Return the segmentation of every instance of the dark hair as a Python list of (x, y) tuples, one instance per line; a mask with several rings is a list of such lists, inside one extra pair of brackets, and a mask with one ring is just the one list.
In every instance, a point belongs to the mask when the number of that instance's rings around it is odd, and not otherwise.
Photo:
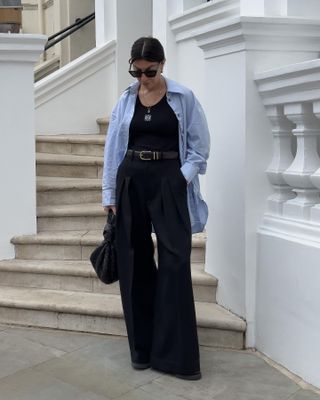
[(165, 60), (164, 50), (162, 45), (159, 40), (153, 37), (149, 36), (150, 37), (141, 37), (134, 42), (131, 49), (131, 58), (128, 60), (131, 65), (135, 60), (142, 59), (149, 61), (161, 62)]

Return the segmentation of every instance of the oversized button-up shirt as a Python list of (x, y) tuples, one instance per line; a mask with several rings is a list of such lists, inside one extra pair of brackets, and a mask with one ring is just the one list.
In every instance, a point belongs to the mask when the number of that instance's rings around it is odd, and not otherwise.
[[(210, 147), (210, 136), (205, 115), (199, 102), (191, 90), (164, 76), (167, 88), (167, 101), (175, 113), (179, 123), (179, 153), (181, 164), (181, 171), (187, 182), (188, 207), (192, 229), (192, 233), (203, 231), (208, 215), (208, 207), (201, 195), (198, 174), (205, 174)], [(123, 159), (127, 150), (129, 138), (129, 129), (134, 110), (139, 88), (139, 82), (134, 82), (122, 94), (112, 112), (105, 145), (102, 185), (102, 206), (115, 205), (115, 198), (116, 178), (118, 167)]]

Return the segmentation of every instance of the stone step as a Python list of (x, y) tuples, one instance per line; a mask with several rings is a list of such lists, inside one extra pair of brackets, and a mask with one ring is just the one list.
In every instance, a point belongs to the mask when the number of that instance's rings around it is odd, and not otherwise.
[(103, 156), (104, 151), (105, 137), (100, 134), (95, 135), (93, 134), (75, 134), (73, 135), (67, 134), (63, 135), (36, 135), (36, 151), (40, 153), (65, 154), (81, 155), (88, 156)]
[[(81, 231), (62, 231), (42, 232), (32, 235), (23, 235), (13, 237), (11, 241), (15, 246), (16, 259), (43, 260), (89, 260), (90, 254), (103, 239), (101, 230), (83, 230)], [(192, 236), (192, 245), (191, 262), (200, 263), (204, 263), (205, 255), (205, 244), (206, 242), (205, 233), (199, 233)], [(156, 244), (154, 233), (153, 235), (154, 243)]]
[(97, 118), (97, 120), (96, 120), (99, 127), (99, 131), (102, 135), (106, 136), (109, 123), (109, 118)]
[[(20, 260), (15, 259), (0, 261), (0, 285), (5, 286), (59, 290), (75, 291), (112, 294), (120, 294), (118, 281), (110, 285), (106, 285), (99, 280), (90, 262), (86, 261), (27, 260)], [(215, 302), (216, 296), (217, 279), (204, 271), (204, 265), (201, 263), (193, 263), (191, 267), (194, 295), (196, 301)]]
[(45, 231), (60, 231), (64, 230), (69, 231), (82, 230), (86, 229), (91, 230), (102, 230), (106, 222), (106, 214), (101, 204), (94, 203), (88, 204), (56, 205), (42, 206), (37, 208), (37, 222), (38, 232)]
[(102, 184), (101, 179), (79, 178), (48, 177), (47, 177), (41, 176), (37, 178), (37, 204), (38, 206), (78, 204), (91, 203), (101, 203), (102, 196), (101, 189)]
[[(126, 332), (120, 295), (112, 294), (89, 293), (69, 291), (60, 291), (44, 289), (17, 288), (2, 286), (0, 293), (0, 323), (13, 324), (88, 332), (119, 335), (125, 336)], [(244, 334), (246, 327), (246, 322), (219, 305), (214, 303), (195, 302), (199, 340), (201, 345), (233, 348), (241, 350), (244, 346)]]
[(93, 178), (97, 179), (102, 177), (103, 161), (103, 157), (93, 156), (67, 155), (63, 154), (36, 153), (36, 166), (37, 176), (71, 177), (74, 178)]

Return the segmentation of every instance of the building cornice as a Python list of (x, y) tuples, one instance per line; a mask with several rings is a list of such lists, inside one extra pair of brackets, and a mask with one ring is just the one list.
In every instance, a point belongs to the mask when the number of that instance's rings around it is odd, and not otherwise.
[(44, 51), (44, 47), (47, 41), (47, 36), (43, 35), (33, 34), (16, 34), (0, 33), (0, 62), (24, 62), (35, 63), (39, 60), (40, 54)]
[(52, 0), (47, 0), (43, 2), (43, 9), (46, 9), (52, 7), (54, 5), (54, 1)]
[(115, 39), (98, 48), (95, 48), (69, 63), (57, 71), (44, 78), (35, 84), (35, 100), (36, 108), (62, 93), (86, 78), (100, 70), (111, 63), (115, 62), (116, 43)]
[(215, 3), (201, 6), (188, 11), (178, 16), (171, 17), (169, 22), (177, 42), (190, 39), (196, 39), (199, 47), (203, 49), (205, 58), (215, 57), (225, 54), (247, 50), (268, 51), (320, 52), (320, 20), (313, 20), (291, 17), (256, 17), (240, 16), (239, 0), (223, 0)]
[[(38, 10), (38, 3), (35, 4), (33, 3), (22, 2), (23, 11), (24, 10), (31, 11)], [(46, 9), (51, 7), (54, 5), (54, 1), (52, 0), (45, 0), (47, 1), (43, 1), (42, 5), (43, 9)]]
[(173, 16), (169, 18), (169, 23), (172, 30), (175, 35), (177, 42), (192, 38), (196, 34), (202, 31), (205, 31), (211, 27), (213, 23), (234, 17), (239, 16), (240, 12), (240, 0), (222, 0), (215, 2), (209, 2), (193, 8), (181, 14)]
[(37, 10), (38, 8), (38, 4), (26, 3), (22, 2), (22, 6), (24, 11)]
[(258, 87), (259, 92), (265, 105), (275, 105), (298, 102), (311, 101), (320, 100), (320, 59), (316, 59), (308, 61), (292, 64), (260, 73), (255, 74), (254, 79)]

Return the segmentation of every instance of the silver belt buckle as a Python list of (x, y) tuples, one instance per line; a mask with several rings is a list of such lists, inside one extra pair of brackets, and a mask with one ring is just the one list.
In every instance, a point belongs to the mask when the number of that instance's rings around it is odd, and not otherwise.
[[(151, 151), (140, 151), (139, 156), (140, 159), (143, 160), (151, 160), (153, 159), (152, 155), (153, 157), (153, 152)], [(151, 156), (149, 158), (145, 158), (146, 156), (147, 155)]]

